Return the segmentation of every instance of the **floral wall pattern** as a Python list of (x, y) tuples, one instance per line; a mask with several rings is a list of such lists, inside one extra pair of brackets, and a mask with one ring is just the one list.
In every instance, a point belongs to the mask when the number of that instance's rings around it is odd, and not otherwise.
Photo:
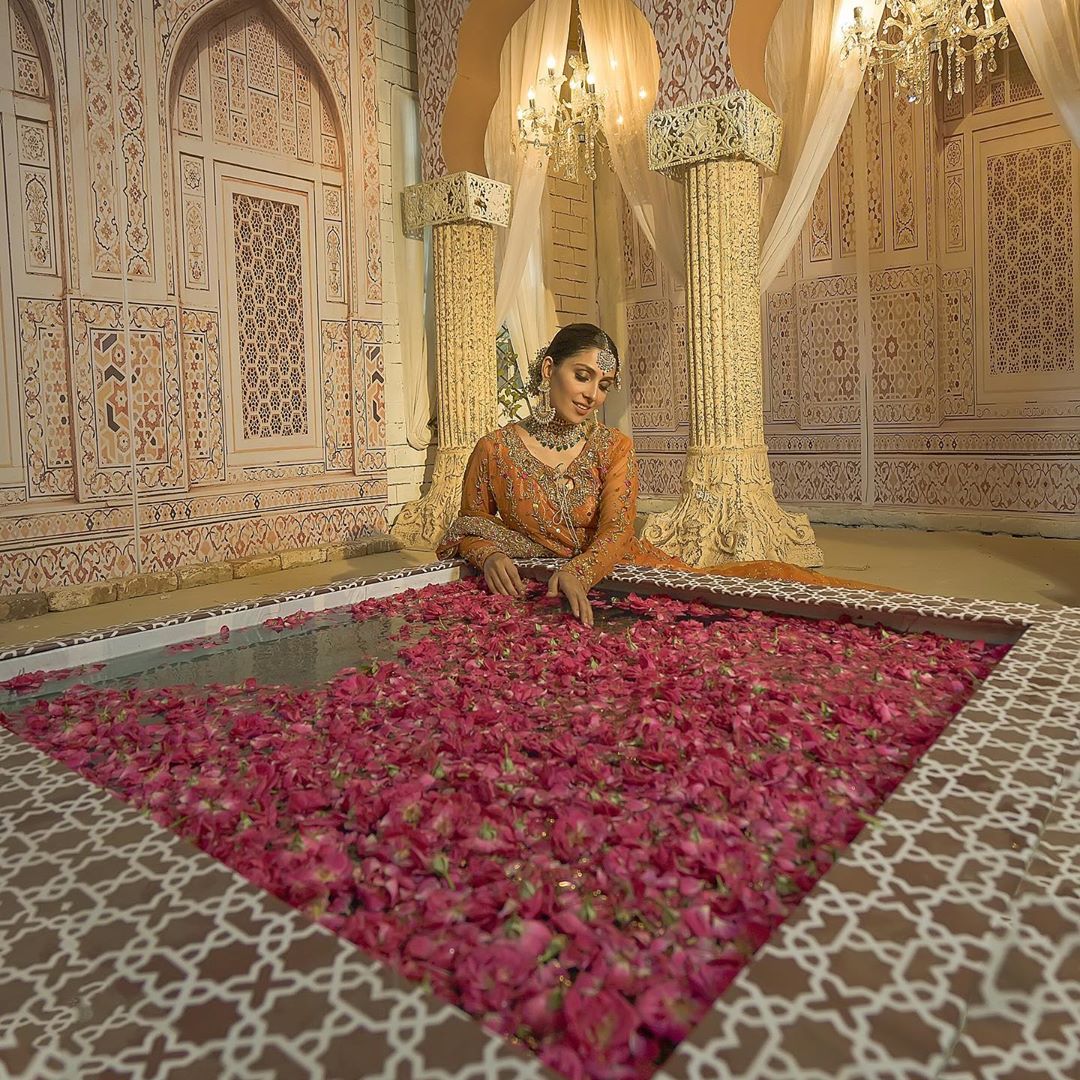
[[(0, 125), (9, 154), (0, 173), (3, 196), (0, 328), (0, 595), (342, 540), (385, 525), (386, 461), (382, 387), (382, 240), (374, 0), (72, 0), (0, 0)], [(237, 319), (238, 300), (274, 323), (276, 338), (265, 339), (259, 318)], [(272, 289), (252, 271), (256, 264), (275, 269)]]
[[(811, 508), (817, 519), (963, 524), (1024, 532), (1076, 535), (1080, 493), (1080, 311), (1075, 284), (1080, 278), (1080, 152), (1054, 122), (1021, 54), (1014, 46), (997, 72), (955, 100), (916, 108), (868, 85), (853, 111), (815, 201), (800, 244), (763, 300), (766, 424), (774, 481), (782, 500)], [(641, 254), (642, 239), (629, 220), (624, 226), (624, 269), (628, 299), (634, 431), (640, 454), (644, 494), (669, 497), (679, 490), (686, 418), (673, 408), (683, 356), (670, 317), (682, 300)], [(857, 259), (864, 251), (868, 270), (861, 279)]]

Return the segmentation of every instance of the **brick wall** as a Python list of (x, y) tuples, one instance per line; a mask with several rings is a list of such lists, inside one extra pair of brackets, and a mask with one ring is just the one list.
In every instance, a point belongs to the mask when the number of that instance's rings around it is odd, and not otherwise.
[(586, 178), (578, 183), (550, 177), (547, 190), (549, 222), (549, 256), (547, 260), (548, 280), (554, 296), (559, 325), (583, 321), (598, 322), (598, 315), (594, 202), (594, 184)]

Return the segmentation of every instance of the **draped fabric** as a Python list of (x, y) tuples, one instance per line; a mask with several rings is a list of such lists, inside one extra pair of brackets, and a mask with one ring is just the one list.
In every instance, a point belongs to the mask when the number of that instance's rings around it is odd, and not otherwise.
[(653, 108), (658, 89), (660, 63), (652, 28), (633, 0), (580, 0), (580, 13), (585, 44), (598, 89), (606, 94), (605, 131), (615, 172), (644, 234), (673, 280), (681, 286), (685, 281), (683, 191), (679, 183), (649, 169), (646, 135), (648, 117)]
[(1080, 145), (1080, 0), (1001, 0), (1001, 7), (1011, 27), (1011, 32), (1035, 78), (1057, 118), (1075, 144)]
[(465, 473), (460, 514), (436, 548), (440, 558), (461, 557), (479, 569), (492, 554), (501, 553), (513, 558), (555, 557), (568, 560), (560, 569), (577, 577), (587, 591), (620, 564), (765, 580), (782, 580), (865, 589), (872, 586), (830, 578), (809, 570), (776, 561), (733, 562), (722, 566), (695, 568), (634, 535), (638, 487), (638, 472), (632, 439), (615, 429), (599, 424), (575, 459), (564, 469), (551, 467), (530, 453), (516, 425), (508, 425), (481, 439), (475, 447)]
[[(431, 294), (430, 234), (421, 240), (407, 238), (403, 232), (400, 214), (394, 214), (394, 265), (399, 319), (406, 440), (414, 449), (425, 449), (432, 441), (431, 421), (434, 408), (434, 344), (429, 340), (430, 326), (428, 299)], [(400, 208), (402, 190), (421, 181), (421, 157), (419, 133), (419, 104), (417, 95), (395, 85), (391, 94), (392, 205)]]
[(514, 25), (503, 46), (500, 61), (500, 93), (490, 117), (485, 136), (485, 160), (489, 177), (512, 186), (513, 206), (510, 228), (496, 232), (496, 326), (506, 325), (517, 350), (524, 378), (531, 355), (548, 339), (556, 320), (553, 296), (544, 283), (542, 234), (536, 223), (542, 219), (542, 205), (549, 158), (542, 151), (517, 145), (517, 109), (526, 102), (529, 88), (535, 88), (540, 106), (548, 104), (540, 98), (540, 79), (546, 75), (548, 56), (560, 63), (565, 56), (569, 32), (571, 0), (537, 0)]
[[(853, 0), (785, 0), (778, 12), (769, 35), (766, 52), (766, 83), (774, 108), (785, 124), (779, 173), (765, 180), (762, 216), (761, 289), (766, 289), (784, 266), (809, 215), (815, 195), (840, 138), (863, 80), (864, 68), (856, 53), (841, 62), (844, 29), (853, 22)], [(864, 17), (879, 21), (885, 0), (863, 0)], [(1063, 5), (1077, 0), (1059, 0)]]

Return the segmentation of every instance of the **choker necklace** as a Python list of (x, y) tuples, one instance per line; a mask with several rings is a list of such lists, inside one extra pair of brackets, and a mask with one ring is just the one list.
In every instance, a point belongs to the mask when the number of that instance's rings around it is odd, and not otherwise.
[(578, 444), (585, 436), (584, 424), (569, 424), (558, 419), (545, 424), (531, 416), (522, 421), (522, 428), (543, 447), (559, 452), (570, 449)]

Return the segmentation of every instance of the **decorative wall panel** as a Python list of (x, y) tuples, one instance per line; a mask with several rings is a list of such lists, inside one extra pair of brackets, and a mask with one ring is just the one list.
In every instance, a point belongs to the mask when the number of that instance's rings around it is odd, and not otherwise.
[(299, 205), (234, 191), (232, 199), (236, 276), (236, 315), (238, 323), (238, 353), (243, 439), (272, 439), (309, 434), (310, 405), (307, 394), (307, 330), (305, 326), (303, 266), (304, 252)]
[(766, 338), (772, 363), (769, 370), (767, 419), (775, 422), (794, 421), (798, 419), (799, 388), (798, 383), (798, 347), (793, 288), (785, 291), (767, 294), (765, 305), (767, 324)]
[(141, 492), (183, 490), (187, 483), (176, 309), (168, 306), (137, 306), (132, 309), (129, 333), (124, 332), (121, 304), (76, 300), (71, 303), (71, 332), (74, 376), (76, 473), (79, 499), (85, 501), (131, 493), (133, 470)]
[(321, 332), (321, 345), (323, 376), (323, 397), (325, 444), (325, 463), (327, 470), (335, 471), (340, 470), (353, 471), (352, 408), (352, 388), (348, 323), (343, 320), (323, 320)]
[(191, 486), (223, 481), (225, 477), (224, 411), (218, 317), (216, 312), (182, 308), (180, 314), (180, 341), (184, 388), (186, 435)]
[(939, 294), (939, 314), (941, 373), (941, 395), (943, 414), (947, 417), (970, 417), (974, 410), (974, 326), (972, 273), (969, 268), (941, 272)]
[[(373, 0), (272, 0), (250, 5), (204, 0), (80, 0), (78, 13), (47, 0), (24, 5), (0, 0), (0, 33), (11, 45), (9, 62), (0, 61), (0, 103), (11, 260), (0, 275), (15, 310), (0, 302), (11, 348), (3, 349), (6, 430), (15, 434), (0, 477), (0, 593), (121, 576), (184, 559), (190, 543), (203, 561), (341, 538), (385, 524), (385, 421), (382, 398), (380, 187), (376, 73), (377, 33)], [(234, 313), (236, 276), (229, 273), (221, 208), (224, 159), (251, 178), (248, 198), (292, 204), (283, 214), (304, 221), (301, 247), (294, 219), (259, 256), (247, 246), (264, 279), (295, 298), (294, 267), (308, 275), (297, 319), (276, 310), (247, 332), (257, 351), (302, 322), (309, 370), (298, 389), (286, 354), (274, 386), (249, 386), (247, 418), (260, 428), (262, 452), (230, 463), (230, 385), (242, 366), (220, 320), (221, 300)], [(332, 305), (334, 328), (325, 358), (320, 348), (321, 304)], [(210, 56), (214, 22), (200, 17), (220, 8), (225, 55)], [(77, 104), (85, 154), (73, 153), (68, 98)], [(299, 461), (281, 447), (298, 438), (312, 444)], [(147, 542), (135, 549), (136, 512)], [(80, 247), (85, 253), (86, 276), (76, 275)], [(243, 435), (243, 395), (234, 395)], [(84, 172), (71, 184), (72, 162)], [(267, 425), (265, 402), (277, 409)]]
[[(1080, 217), (1080, 154), (1043, 108), (1029, 70), (1013, 47), (998, 72), (953, 102), (935, 99), (932, 110), (890, 98), (867, 82), (824, 178), (792, 264), (764, 296), (763, 324), (768, 407), (766, 432), (776, 486), (785, 500), (886, 510), (935, 511), (943, 521), (1000, 515), (1003, 530), (1078, 532), (1076, 511), (1080, 440), (1080, 308), (1074, 291), (1080, 272), (1076, 230)], [(851, 427), (858, 446), (828, 450), (819, 442), (838, 427)], [(870, 261), (864, 294), (852, 270), (860, 252)], [(869, 205), (866, 222), (852, 216), (855, 193)], [(848, 137), (858, 124), (865, 126), (865, 141)], [(860, 341), (869, 343), (871, 356), (859, 358)], [(860, 371), (873, 377), (863, 387)]]
[(990, 375), (1073, 372), (1077, 369), (1076, 314), (1076, 255), (1073, 216), (1076, 194), (1073, 174), (1075, 151), (1068, 140), (988, 156), (986, 160), (986, 212), (984, 221), (988, 304), (989, 368)]
[(55, 275), (58, 265), (56, 234), (54, 180), (50, 158), (50, 129), (48, 123), (20, 117), (16, 121), (20, 187), (22, 207), (23, 247), (24, 268), (29, 273), (42, 272)]
[(667, 300), (640, 301), (628, 308), (628, 341), (627, 354), (632, 414), (635, 426), (647, 430), (665, 430), (675, 427), (675, 399), (670, 330), (673, 315), (671, 302)]
[(870, 276), (874, 417), (878, 424), (930, 424), (938, 421), (937, 281), (933, 268), (925, 266), (880, 272)]
[(69, 383), (67, 338), (63, 303), (58, 301), (24, 300), (19, 303), (20, 365), (23, 405), (23, 427), (31, 497), (61, 497), (74, 495), (74, 469), (71, 395)]
[(853, 274), (798, 282), (795, 289), (796, 307), (799, 324), (799, 379), (803, 427), (825, 427), (857, 424), (860, 418), (862, 386), (859, 356), (857, 284)]

